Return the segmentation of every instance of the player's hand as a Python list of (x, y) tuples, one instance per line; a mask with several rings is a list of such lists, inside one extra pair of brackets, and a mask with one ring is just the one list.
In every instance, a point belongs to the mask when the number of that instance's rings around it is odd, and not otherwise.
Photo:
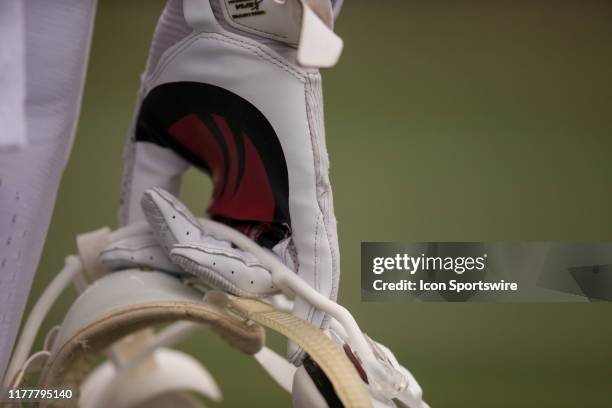
[[(240, 230), (262, 245), (271, 249), (304, 280), (319, 292), (333, 299), (337, 296), (339, 276), (339, 255), (324, 133), (321, 79), (317, 70), (303, 68), (297, 62), (297, 50), (289, 44), (248, 34), (219, 23), (210, 10), (203, 7), (197, 11), (185, 9), (185, 18), (194, 31), (166, 51), (147, 71), (143, 79), (138, 110), (128, 143), (122, 205), (123, 223), (129, 223), (145, 218), (139, 206), (142, 195), (149, 188), (160, 187), (178, 196), (181, 175), (189, 166), (194, 166), (211, 176), (214, 190), (207, 209), (210, 217)], [(206, 263), (204, 253), (225, 256), (225, 261), (211, 267), (233, 265), (237, 259), (233, 249), (208, 237), (200, 246), (200, 252), (187, 251), (182, 255), (200, 266)], [(317, 326), (325, 326), (324, 314), (298, 297), (293, 313)], [(223, 287), (238, 294), (256, 295), (255, 291), (240, 291), (236, 280)], [(269, 7), (290, 7), (292, 0), (284, 5), (269, 1)], [(296, 351), (289, 358), (299, 357)]]

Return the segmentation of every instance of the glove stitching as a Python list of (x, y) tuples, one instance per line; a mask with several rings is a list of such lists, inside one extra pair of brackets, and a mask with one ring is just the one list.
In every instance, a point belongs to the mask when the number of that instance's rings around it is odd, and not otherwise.
[[(314, 123), (318, 117), (314, 113), (309, 101), (317, 99), (317, 91), (321, 89), (313, 86), (313, 81), (320, 80), (320, 74), (308, 74), (306, 77), (305, 91), (307, 116), (309, 129), (311, 137), (311, 144), (313, 151), (313, 158), (315, 162), (315, 169), (317, 202), (320, 212), (319, 216), (323, 218), (323, 229), (328, 241), (328, 248), (330, 253), (332, 273), (330, 277), (330, 290), (329, 297), (334, 300), (337, 298), (338, 290), (338, 286), (336, 276), (338, 276), (338, 256), (335, 245), (333, 245), (334, 239), (336, 239), (328, 228), (328, 223), (335, 222), (331, 215), (324, 211), (324, 207), (333, 210), (333, 205), (327, 202), (329, 191), (329, 182), (323, 175), (326, 170), (324, 163), (326, 163), (322, 150), (318, 132), (319, 128)], [(323, 319), (321, 323), (322, 328), (327, 327), (329, 320), (329, 316), (323, 313)], [(316, 148), (318, 155), (314, 154)], [(321, 186), (321, 193), (319, 186)]]
[(147, 80), (148, 83), (156, 81), (167, 66), (183, 52), (187, 48), (200, 39), (206, 39), (225, 43), (242, 48), (258, 56), (262, 59), (279, 67), (303, 83), (305, 82), (305, 75), (295, 70), (287, 63), (282, 60), (278, 57), (271, 54), (263, 48), (257, 45), (251, 44), (245, 41), (234, 38), (226, 34), (211, 32), (203, 32), (195, 32), (185, 39), (183, 43), (175, 49), (171, 48), (171, 54), (162, 56), (156, 68)]
[[(305, 79), (304, 95), (307, 118), (308, 132), (310, 136), (311, 142), (310, 146), (314, 161), (316, 156), (315, 154), (313, 140), (313, 130), (311, 125), (312, 115), (308, 102), (308, 94), (310, 78), (309, 74)], [(314, 264), (314, 282), (316, 286), (318, 286), (318, 256), (317, 252), (318, 244), (318, 231), (320, 214), (317, 214), (315, 222), (316, 227), (315, 227)], [(316, 310), (314, 306), (309, 305), (307, 319), (310, 323), (312, 321)], [(298, 347), (289, 357), (289, 361), (295, 359), (302, 352), (302, 348)], [(317, 169), (315, 164), (315, 195), (316, 193), (316, 185)], [(320, 211), (320, 206), (317, 198), (317, 203)], [(315, 287), (315, 290), (319, 291), (319, 287)]]
[[(335, 256), (333, 248), (331, 244), (331, 240), (324, 221), (325, 216), (325, 212), (321, 203), (327, 191), (323, 191), (322, 195), (317, 192), (319, 183), (322, 181), (324, 169), (322, 167), (322, 153), (316, 126), (310, 125), (316, 118), (309, 103), (309, 94), (312, 99), (316, 99), (316, 95), (313, 95), (314, 91), (312, 84), (313, 79), (316, 79), (320, 76), (317, 74), (308, 74), (305, 89), (307, 120), (311, 137), (311, 143), (313, 154), (313, 158), (315, 162), (315, 172), (316, 182), (315, 189), (317, 196), (317, 203), (320, 213), (318, 216), (317, 223), (322, 222), (323, 224), (323, 229), (328, 238), (332, 264), (332, 269), (335, 264), (334, 260)], [(315, 245), (317, 244), (318, 238), (318, 233), (315, 241)], [(333, 288), (333, 275), (332, 277), (331, 287)], [(315, 277), (318, 277), (318, 273), (316, 273)], [(316, 149), (317, 154), (314, 153)], [(318, 223), (317, 225), (317, 232), (318, 230)]]

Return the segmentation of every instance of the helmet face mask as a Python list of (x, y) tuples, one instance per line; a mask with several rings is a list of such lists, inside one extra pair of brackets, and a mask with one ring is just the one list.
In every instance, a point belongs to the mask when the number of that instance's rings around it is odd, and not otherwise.
[[(97, 371), (87, 379), (69, 374), (77, 370), (82, 373), (87, 361), (105, 351), (117, 365), (116, 377), (134, 381), (143, 370), (135, 369), (160, 356), (166, 362), (149, 372), (176, 372), (176, 367), (185, 366), (184, 370), (197, 372), (206, 386), (201, 389), (187, 388), (211, 396), (217, 395), (214, 382), (204, 369), (197, 369), (197, 362), (166, 352), (164, 348), (194, 331), (207, 327), (216, 332), (231, 346), (256, 357), (257, 361), (284, 388), (292, 393), (295, 406), (395, 406), (392, 400), (397, 398), (408, 406), (417, 408), (428, 407), (422, 400), (420, 387), (405, 369), (399, 365), (390, 350), (363, 334), (350, 314), (345, 308), (320, 295), (284, 265), (274, 253), (260, 246), (234, 229), (211, 220), (195, 219), (174, 197), (160, 190), (150, 190), (148, 200), (163, 199), (164, 207), (143, 206), (158, 215), (149, 218), (156, 221), (149, 224), (131, 225), (113, 232), (107, 229), (79, 237), (80, 257), (67, 257), (67, 266), (41, 298), (28, 322), (7, 378), (17, 378), (27, 365), (23, 360), (44, 314), (66, 286), (75, 279), (81, 283), (81, 294), (69, 311), (52, 341), (47, 342), (40, 380), (41, 385), (77, 388), (83, 383), (81, 398), (94, 398), (100, 387), (115, 388), (119, 381)], [(207, 285), (184, 285), (194, 279), (187, 273), (165, 272), (154, 264), (167, 265), (167, 261), (160, 257), (156, 261), (147, 258), (146, 269), (122, 268), (93, 281), (104, 265), (91, 259), (90, 253), (102, 253), (101, 260), (108, 259), (110, 250), (119, 244), (122, 256), (137, 264), (144, 247), (147, 254), (153, 253), (150, 240), (143, 240), (143, 234), (156, 237), (157, 245), (172, 253), (174, 246), (184, 245), (160, 231), (173, 231), (172, 236), (180, 236), (186, 227), (198, 239), (211, 235), (251, 254), (278, 288), (311, 300), (331, 316), (330, 329), (322, 330), (288, 313), (292, 301), (278, 299), (281, 295), (265, 296), (260, 300), (232, 295), (212, 289)], [(260, 324), (283, 334), (306, 350), (306, 358), (298, 369), (264, 346), (263, 329)], [(186, 319), (198, 323), (182, 329), (178, 322), (156, 334), (141, 329), (159, 323)], [(153, 396), (146, 392), (135, 396), (117, 391), (109, 394), (121, 399), (142, 401)], [(118, 267), (125, 264), (116, 258), (109, 264)], [(187, 219), (178, 221), (176, 207)], [(173, 387), (188, 387), (179, 380)], [(292, 386), (287, 383), (286, 377), (294, 378)], [(184, 227), (171, 227), (174, 220)], [(82, 284), (87, 280), (92, 280), (92, 285)], [(137, 333), (122, 340), (125, 334)], [(257, 357), (264, 349), (266, 356)], [(366, 344), (366, 353), (359, 347)]]

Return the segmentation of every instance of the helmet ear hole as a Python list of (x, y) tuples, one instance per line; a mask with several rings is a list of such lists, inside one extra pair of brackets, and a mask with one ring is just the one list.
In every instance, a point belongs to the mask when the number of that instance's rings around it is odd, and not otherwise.
[(304, 367), (305, 366), (300, 366), (297, 370), (293, 378), (292, 395), (293, 408), (330, 408), (325, 399)]

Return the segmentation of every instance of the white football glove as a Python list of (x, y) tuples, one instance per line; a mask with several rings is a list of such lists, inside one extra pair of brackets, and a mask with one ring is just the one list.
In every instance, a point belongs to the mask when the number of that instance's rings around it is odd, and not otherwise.
[[(183, 0), (181, 13), (167, 9), (159, 25), (182, 19), (184, 27), (174, 27), (164, 38), (172, 44), (156, 55), (162, 41), (155, 41), (147, 70), (143, 78), (137, 112), (128, 142), (122, 199), (123, 224), (143, 220), (139, 202), (144, 190), (158, 186), (177, 196), (182, 173), (192, 164), (212, 176), (214, 191), (208, 210), (209, 217), (238, 229), (279, 255), (282, 261), (318, 292), (333, 300), (337, 297), (339, 277), (339, 254), (324, 134), (321, 78), (317, 69), (303, 67), (298, 61), (316, 63), (318, 34), (329, 35), (327, 54), (320, 60), (330, 62), (329, 56), (338, 52), (338, 42), (328, 27), (332, 24), (331, 3), (327, 1), (265, 0), (252, 5), (258, 9), (249, 14), (230, 0)], [(183, 242), (183, 238), (167, 233), (164, 243), (184, 245), (175, 249), (174, 261), (211, 285), (241, 296), (262, 296), (276, 292), (267, 275), (250, 256), (211, 236), (202, 236), (196, 250)], [(319, 327), (326, 328), (329, 318), (298, 296), (293, 313)], [(162, 192), (147, 196), (148, 217), (170, 209)], [(151, 237), (143, 237), (138, 243), (130, 242), (140, 248), (151, 248)], [(292, 347), (288, 357), (295, 363), (301, 359), (301, 351)], [(174, 208), (183, 215), (188, 227), (190, 217), (185, 209)], [(170, 262), (162, 268), (171, 272), (180, 272)], [(195, 225), (190, 234), (199, 234)]]

